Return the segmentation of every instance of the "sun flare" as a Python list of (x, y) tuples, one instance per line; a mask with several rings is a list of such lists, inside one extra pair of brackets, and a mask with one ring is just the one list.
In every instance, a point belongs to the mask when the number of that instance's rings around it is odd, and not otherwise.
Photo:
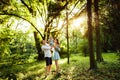
[(86, 31), (87, 20), (86, 16), (80, 16), (82, 17), (78, 17), (78, 18), (73, 20), (71, 24), (74, 31), (75, 30), (79, 30), (80, 31), (82, 35), (84, 35)]

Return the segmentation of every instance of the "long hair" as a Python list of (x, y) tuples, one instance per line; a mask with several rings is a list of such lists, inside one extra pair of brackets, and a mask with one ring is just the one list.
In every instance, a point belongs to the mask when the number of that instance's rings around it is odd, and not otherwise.
[(59, 44), (59, 40), (57, 39), (56, 38), (57, 44)]

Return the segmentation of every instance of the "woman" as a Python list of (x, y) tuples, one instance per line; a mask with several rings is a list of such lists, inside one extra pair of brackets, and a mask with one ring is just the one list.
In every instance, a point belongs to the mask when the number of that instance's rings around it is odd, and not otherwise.
[(59, 66), (58, 61), (60, 58), (59, 51), (60, 53), (60, 48), (58, 39), (55, 39), (54, 41), (54, 45), (53, 56), (53, 60), (55, 60), (56, 70), (57, 73), (59, 70)]

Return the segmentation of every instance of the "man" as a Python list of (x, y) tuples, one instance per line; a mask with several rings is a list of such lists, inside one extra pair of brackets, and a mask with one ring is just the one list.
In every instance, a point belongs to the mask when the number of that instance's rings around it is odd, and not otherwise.
[(52, 63), (52, 59), (51, 56), (52, 58), (51, 50), (51, 46), (48, 44), (47, 44), (45, 40), (42, 40), (42, 47), (41, 48), (43, 52), (44, 50), (44, 55), (46, 62), (46, 77), (50, 72)]

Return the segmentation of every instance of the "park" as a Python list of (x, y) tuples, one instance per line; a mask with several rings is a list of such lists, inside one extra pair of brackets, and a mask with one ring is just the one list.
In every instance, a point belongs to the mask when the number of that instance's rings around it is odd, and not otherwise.
[[(0, 0), (0, 80), (120, 80), (120, 23), (119, 25), (120, 19), (120, 0)], [(42, 49), (42, 45), (44, 45), (40, 42), (44, 39), (49, 46), (49, 38), (51, 37), (54, 39), (58, 39), (59, 43), (60, 51), (59, 50), (60, 59), (58, 60), (59, 68), (59, 73), (56, 72), (56, 67), (54, 59), (52, 62), (50, 74), (46, 75), (46, 67), (45, 56), (44, 58), (45, 53)], [(53, 55), (54, 51), (51, 51), (52, 56)]]

